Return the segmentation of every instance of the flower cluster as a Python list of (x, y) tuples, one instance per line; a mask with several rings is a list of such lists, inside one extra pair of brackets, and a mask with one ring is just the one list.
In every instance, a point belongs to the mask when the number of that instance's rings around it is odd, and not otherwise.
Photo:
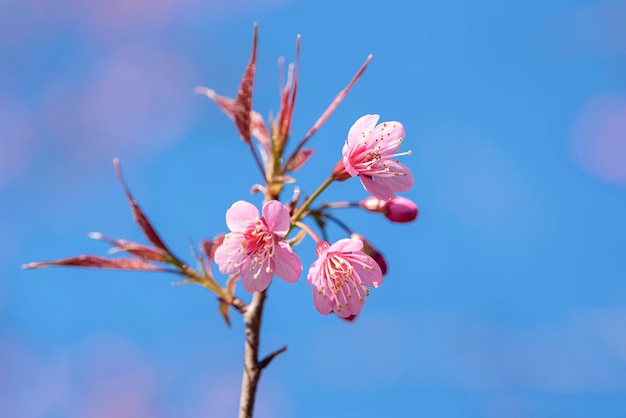
[[(285, 204), (280, 201), (286, 183), (296, 183), (294, 173), (310, 161), (315, 150), (305, 147), (363, 73), (371, 60), (370, 55), (350, 82), (335, 98), (313, 126), (288, 154), (292, 120), (298, 88), (300, 38), (296, 39), (296, 64), (288, 66), (286, 81), (281, 87), (279, 112), (266, 124), (262, 116), (252, 108), (257, 46), (257, 30), (255, 25), (252, 53), (235, 98), (225, 97), (206, 87), (198, 87), (197, 92), (210, 98), (233, 120), (241, 138), (249, 149), (263, 181), (254, 186), (254, 191), (263, 193), (264, 201), (261, 210), (251, 203), (241, 200), (233, 203), (226, 213), (226, 224), (230, 232), (213, 240), (202, 242), (200, 254), (194, 251), (199, 268), (193, 269), (170, 251), (140, 208), (123, 181), (118, 162), (116, 169), (132, 208), (135, 219), (152, 245), (146, 245), (108, 238), (96, 232), (90, 236), (110, 242), (114, 251), (129, 254), (127, 258), (111, 258), (86, 255), (56, 261), (27, 264), (26, 268), (49, 266), (70, 266), (171, 272), (184, 277), (183, 283), (200, 284), (218, 296), (221, 312), (227, 322), (229, 306), (245, 313), (246, 304), (235, 295), (235, 283), (240, 280), (246, 292), (265, 292), (275, 275), (289, 283), (297, 282), (303, 271), (302, 263), (294, 249), (307, 235), (316, 242), (316, 256), (307, 273), (308, 283), (312, 286), (314, 307), (323, 315), (333, 313), (350, 321), (360, 314), (370, 289), (379, 287), (387, 270), (385, 258), (363, 236), (355, 232), (335, 215), (334, 211), (343, 208), (359, 208), (383, 215), (392, 222), (401, 223), (411, 222), (417, 218), (418, 208), (411, 200), (395, 194), (408, 191), (415, 181), (410, 170), (396, 159), (412, 153), (398, 151), (405, 137), (405, 128), (398, 120), (379, 123), (380, 115), (367, 114), (357, 119), (348, 130), (344, 142), (336, 143), (338, 161), (329, 175), (306, 199), (301, 199), (297, 184), (293, 195)], [(345, 181), (356, 176), (370, 196), (358, 202), (319, 202), (320, 196), (334, 181)], [(330, 222), (344, 229), (349, 238), (343, 237), (331, 244), (328, 239)], [(224, 286), (212, 275), (213, 262), (227, 278)], [(316, 233), (310, 225), (311, 221), (320, 229)]]

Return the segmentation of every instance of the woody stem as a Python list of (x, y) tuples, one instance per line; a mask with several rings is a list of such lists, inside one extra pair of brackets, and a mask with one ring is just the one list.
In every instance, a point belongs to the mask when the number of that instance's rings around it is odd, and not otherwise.
[(258, 354), (259, 350), (261, 318), (264, 304), (266, 297), (266, 291), (254, 293), (252, 299), (243, 317), (245, 326), (246, 341), (245, 343), (244, 364), (240, 402), (239, 418), (252, 418), (258, 382), (260, 378), (262, 369), (259, 364)]

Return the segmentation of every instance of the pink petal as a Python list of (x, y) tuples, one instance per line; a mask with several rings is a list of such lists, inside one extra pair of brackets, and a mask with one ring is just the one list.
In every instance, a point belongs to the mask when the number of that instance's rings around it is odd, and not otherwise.
[(282, 241), (275, 247), (276, 257), (274, 261), (274, 269), (277, 276), (290, 283), (295, 283), (299, 278), (303, 269), (302, 264), (298, 256), (293, 251), (290, 245), (286, 241)]
[(342, 150), (342, 159), (344, 166), (345, 169), (348, 174), (353, 177), (357, 176), (360, 173), (357, 169), (352, 166), (350, 159), (351, 149), (348, 144), (349, 143), (345, 143)]
[[(374, 181), (385, 185), (391, 188), (395, 191), (400, 191), (402, 192), (410, 190), (410, 189), (414, 183), (413, 175), (409, 169), (400, 163), (394, 162), (389, 162), (387, 165), (390, 170), (388, 175), (382, 175), (374, 176)], [(393, 173), (399, 173), (398, 175), (394, 175)]]
[(365, 176), (359, 176), (363, 186), (367, 191), (375, 197), (379, 199), (387, 201), (392, 199), (396, 197), (393, 189), (386, 185), (379, 182), (375, 182), (371, 177)]
[(358, 119), (352, 126), (349, 131), (348, 136), (347, 142), (349, 147), (352, 148), (356, 146), (356, 144), (362, 141), (364, 137), (363, 134), (367, 137), (370, 132), (374, 129), (378, 120), (380, 116), (376, 114), (371, 115), (365, 115)]
[(242, 238), (240, 234), (227, 234), (227, 235), (224, 241), (215, 251), (214, 259), (221, 273), (226, 274), (232, 274), (238, 272), (240, 267), (236, 266), (241, 263), (244, 258), (241, 251), (242, 247)]
[(405, 131), (402, 124), (400, 122), (392, 121), (388, 121), (377, 125), (371, 135), (371, 139), (382, 139), (382, 141), (378, 141), (377, 151), (384, 156), (392, 155), (396, 153), (401, 143), (401, 139), (405, 138)]
[(319, 277), (319, 274), (320, 268), (323, 263), (323, 259), (324, 261), (325, 255), (324, 258), (316, 260), (317, 261), (313, 262), (309, 269), (307, 276), (307, 281), (309, 285), (315, 284), (315, 280)]
[(274, 233), (282, 238), (284, 237), (289, 229), (290, 223), (290, 216), (288, 208), (280, 202), (276, 200), (272, 200), (265, 203), (262, 209), (263, 217), (268, 228)]
[[(260, 292), (266, 289), (269, 285), (274, 273), (270, 270), (268, 273), (267, 269), (269, 266), (269, 258), (263, 261), (263, 263), (257, 263), (253, 264), (251, 258), (247, 258), (241, 265), (240, 272), (243, 286), (245, 290), (251, 293), (256, 292)], [(255, 280), (254, 276), (258, 271), (259, 273), (258, 277)]]
[[(360, 279), (366, 286), (376, 288), (380, 286), (383, 282), (383, 275), (380, 266), (369, 256), (363, 253), (353, 254), (354, 260), (358, 260), (361, 262), (354, 262), (353, 264), (355, 271), (359, 276)], [(368, 269), (364, 267), (363, 264), (367, 265)]]
[(354, 296), (350, 301), (349, 305), (340, 312), (336, 312), (339, 317), (345, 318), (358, 315), (362, 311), (365, 301), (364, 297), (360, 300)]
[(234, 203), (226, 212), (226, 221), (228, 228), (232, 231), (241, 231), (252, 221), (259, 217), (259, 211), (255, 206), (248, 202), (241, 200)]
[(325, 297), (324, 292), (320, 293), (318, 289), (314, 285), (313, 290), (313, 298), (314, 304), (317, 310), (323, 315), (327, 315), (334, 310), (335, 304), (334, 298), (330, 296)]
[(363, 246), (363, 242), (359, 240), (349, 238), (345, 238), (339, 240), (330, 246), (328, 253), (339, 252), (343, 253), (346, 252), (350, 252), (357, 251), (361, 250)]

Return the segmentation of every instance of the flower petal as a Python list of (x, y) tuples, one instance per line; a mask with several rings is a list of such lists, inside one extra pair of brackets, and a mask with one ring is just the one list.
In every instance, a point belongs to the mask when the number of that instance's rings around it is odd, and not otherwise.
[(353, 264), (354, 268), (360, 279), (366, 286), (376, 288), (380, 286), (383, 282), (383, 275), (380, 267), (376, 261), (366, 254), (360, 252), (352, 255), (355, 261)]
[(395, 191), (400, 191), (402, 192), (410, 190), (410, 189), (414, 183), (414, 179), (410, 170), (402, 164), (394, 161), (386, 163), (390, 171), (384, 175), (379, 175), (374, 177), (374, 181), (385, 185), (391, 188)]
[(277, 276), (290, 283), (295, 283), (299, 278), (303, 269), (302, 264), (299, 258), (288, 243), (281, 240), (275, 248), (276, 257), (273, 261), (274, 272)]
[(405, 135), (405, 131), (402, 124), (400, 122), (392, 121), (388, 121), (377, 125), (370, 136), (371, 140), (378, 140), (377, 142), (376, 151), (382, 155), (388, 157), (393, 156), (397, 151), (400, 146)]
[(290, 218), (289, 209), (279, 201), (275, 200), (272, 200), (267, 202), (263, 205), (262, 212), (264, 220), (270, 231), (282, 238), (284, 237), (289, 229), (290, 223)]
[(361, 250), (363, 246), (363, 242), (359, 240), (349, 238), (345, 238), (339, 240), (331, 245), (329, 249), (328, 248), (328, 253), (339, 252), (350, 252), (357, 251)]
[(242, 238), (241, 234), (232, 233), (226, 235), (224, 241), (215, 251), (214, 259), (221, 273), (226, 274), (232, 274), (239, 271), (239, 265), (244, 259), (244, 255), (242, 251)]
[(361, 175), (359, 177), (364, 188), (371, 194), (375, 197), (379, 199), (387, 201), (392, 199), (396, 197), (393, 189), (386, 185), (380, 182), (376, 181), (376, 182), (370, 177)]
[(255, 206), (248, 202), (241, 200), (234, 203), (226, 212), (226, 221), (228, 228), (232, 231), (241, 231), (254, 220), (259, 217), (259, 211)]
[(358, 175), (359, 171), (354, 167), (353, 166), (351, 162), (351, 149), (347, 143), (345, 143), (342, 150), (342, 159), (344, 167), (346, 171), (350, 176), (354, 177)]
[(313, 288), (313, 298), (314, 304), (317, 310), (323, 315), (327, 315), (334, 310), (335, 304), (334, 297), (327, 295), (322, 291), (320, 291), (315, 285)]
[(352, 126), (349, 131), (347, 141), (348, 145), (352, 148), (359, 142), (369, 135), (370, 131), (373, 131), (380, 116), (376, 114), (371, 115), (365, 115), (359, 118)]
[(266, 289), (269, 285), (274, 274), (271, 270), (269, 260), (268, 258), (259, 263), (254, 263), (252, 259), (248, 257), (241, 265), (240, 272), (243, 286), (245, 290), (251, 293), (256, 292), (260, 292)]
[(343, 308), (340, 312), (336, 312), (339, 317), (345, 318), (353, 316), (359, 315), (363, 308), (365, 301), (364, 294), (361, 298), (353, 297), (350, 300), (349, 304)]

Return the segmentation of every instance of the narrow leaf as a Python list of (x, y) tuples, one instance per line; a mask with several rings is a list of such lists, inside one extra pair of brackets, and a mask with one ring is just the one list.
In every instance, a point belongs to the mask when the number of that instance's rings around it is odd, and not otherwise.
[(298, 34), (296, 44), (296, 53), (295, 70), (293, 70), (293, 80), (292, 77), (292, 69), (290, 66), (288, 79), (281, 96), (281, 107), (279, 125), (279, 131), (280, 129), (279, 137), (283, 142), (282, 147), (284, 143), (289, 135), (291, 127), (291, 123), (295, 104), (298, 86), (299, 61), (300, 49), (300, 36)]
[(89, 234), (89, 238), (105, 241), (115, 246), (109, 250), (109, 253), (126, 252), (141, 259), (158, 262), (167, 262), (169, 258), (168, 254), (161, 249), (153, 248), (137, 243), (124, 240), (107, 237), (100, 233), (94, 232)]
[(246, 143), (251, 144), (251, 120), (252, 100), (256, 63), (257, 39), (258, 25), (254, 23), (253, 46), (250, 60), (243, 75), (235, 101), (235, 107), (233, 113), (235, 123), (243, 139)]
[(306, 164), (313, 154), (314, 154), (315, 150), (311, 149), (303, 149), (294, 154), (288, 161), (285, 168), (286, 172), (292, 172), (296, 171)]
[(90, 255), (82, 255), (78, 256), (54, 261), (35, 262), (22, 265), (22, 269), (29, 269), (53, 266), (60, 266), (105, 269), (124, 270), (157, 271), (169, 271), (163, 268), (155, 266), (144, 260), (138, 259), (128, 259), (124, 258), (118, 259), (112, 259)]
[(138, 224), (144, 233), (147, 239), (157, 247), (169, 254), (173, 256), (152, 225), (132, 195), (129, 189), (125, 183), (122, 175), (119, 160), (115, 157), (114, 164), (116, 174), (126, 195), (132, 210), (135, 222)]
[(289, 158), (285, 166), (289, 165), (290, 161), (297, 154), (313, 135), (326, 121), (349, 92), (356, 82), (362, 75), (372, 59), (372, 55), (370, 54), (364, 63), (346, 87), (338, 93), (335, 98), (309, 131), (305, 135), (298, 145), (295, 151)]

